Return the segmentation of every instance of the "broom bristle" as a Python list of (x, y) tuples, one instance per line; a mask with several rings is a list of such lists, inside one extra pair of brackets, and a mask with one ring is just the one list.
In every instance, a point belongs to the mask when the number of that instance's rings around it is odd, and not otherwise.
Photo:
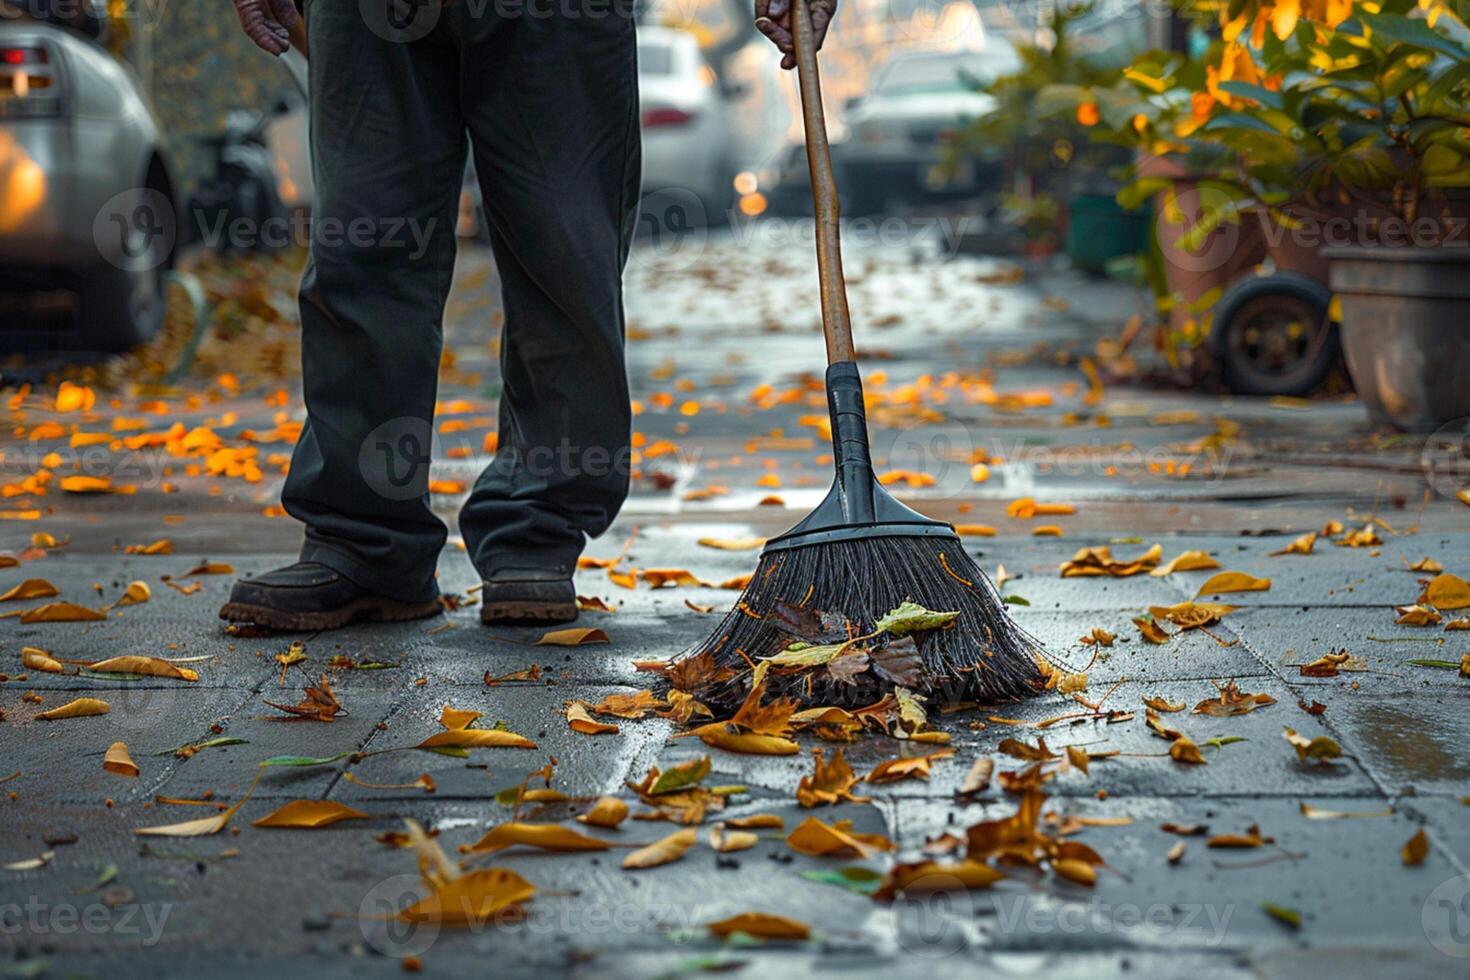
[[(930, 705), (1013, 700), (1038, 689), (1040, 644), (1013, 622), (993, 585), (956, 539), (944, 537), (889, 536), (819, 544), (764, 553), (738, 604), (704, 642), (683, 654), (677, 662), (694, 666), (691, 658), (712, 657), (713, 679), (690, 692), (713, 706), (733, 708), (746, 696), (753, 663), (781, 652), (799, 639), (772, 613), (780, 603), (843, 617), (862, 635), (871, 632), (874, 622), (906, 601), (936, 612), (959, 612), (958, 619), (948, 627), (924, 631), (916, 637), (923, 668), (918, 683), (903, 685), (928, 697)], [(896, 686), (870, 668), (850, 683), (836, 678), (823, 667), (794, 673), (770, 672), (766, 683), (770, 696), (789, 696), (806, 705), (860, 706), (876, 702)]]

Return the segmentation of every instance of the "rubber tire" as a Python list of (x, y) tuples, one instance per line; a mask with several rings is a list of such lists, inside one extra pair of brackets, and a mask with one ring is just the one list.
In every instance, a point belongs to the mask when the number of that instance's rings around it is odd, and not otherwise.
[(80, 294), (80, 331), (73, 341), (63, 345), (70, 350), (110, 354), (125, 352), (150, 341), (163, 326), (167, 302), (165, 276), (167, 268), (162, 264), (156, 268), (132, 272), (110, 267), (88, 274)]
[[(1317, 388), (1342, 358), (1339, 330), (1327, 319), (1332, 293), (1323, 283), (1302, 274), (1284, 271), (1269, 275), (1248, 277), (1233, 284), (1215, 306), (1211, 340), (1226, 386), (1236, 394), (1267, 396), (1306, 396)], [(1308, 354), (1288, 371), (1277, 374), (1262, 371), (1236, 351), (1234, 334), (1245, 326), (1240, 317), (1269, 302), (1273, 297), (1310, 308), (1323, 332)]]

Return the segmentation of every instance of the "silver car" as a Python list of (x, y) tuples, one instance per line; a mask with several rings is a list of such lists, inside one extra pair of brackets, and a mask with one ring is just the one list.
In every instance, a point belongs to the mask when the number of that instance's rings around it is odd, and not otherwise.
[(67, 29), (39, 23), (0, 20), (0, 344), (7, 348), (108, 352), (122, 351), (148, 340), (162, 325), (164, 309), (163, 278), (170, 265), (176, 240), (174, 188), (162, 154), (157, 126), (130, 71), (92, 41)]
[(840, 150), (844, 194), (849, 195), (853, 214), (876, 210), (895, 197), (910, 200), (941, 196), (967, 196), (984, 189), (985, 177), (969, 162), (952, 172), (941, 167), (947, 144), (966, 123), (989, 112), (995, 105), (994, 97), (974, 87), (1016, 70), (1020, 63), (1014, 47), (998, 35), (986, 35), (982, 49), (959, 52), (897, 54), (878, 71), (869, 94), (849, 104), (846, 119), (850, 137)]

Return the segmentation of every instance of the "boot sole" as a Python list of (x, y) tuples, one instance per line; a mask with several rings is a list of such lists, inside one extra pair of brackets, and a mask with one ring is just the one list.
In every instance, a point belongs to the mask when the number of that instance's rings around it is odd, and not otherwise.
[(365, 597), (339, 609), (308, 612), (290, 612), (259, 605), (231, 602), (224, 605), (219, 612), (220, 618), (231, 622), (244, 622), (282, 631), (312, 631), (336, 629), (357, 621), (380, 622), (397, 622), (431, 617), (441, 612), (442, 608), (437, 599), (419, 603), (410, 603), (379, 597)]
[(578, 608), (575, 602), (555, 601), (501, 601), (484, 602), (481, 609), (481, 622), (486, 625), (506, 625), (574, 622), (578, 617)]

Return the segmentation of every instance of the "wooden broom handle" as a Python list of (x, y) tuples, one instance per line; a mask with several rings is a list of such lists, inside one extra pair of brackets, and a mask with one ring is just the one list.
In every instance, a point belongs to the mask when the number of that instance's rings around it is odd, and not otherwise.
[(819, 71), (807, 0), (792, 0), (791, 21), (816, 221), (816, 240), (823, 325), (829, 364), (855, 361), (855, 354), (840, 251), (839, 198), (832, 166), (822, 102)]

